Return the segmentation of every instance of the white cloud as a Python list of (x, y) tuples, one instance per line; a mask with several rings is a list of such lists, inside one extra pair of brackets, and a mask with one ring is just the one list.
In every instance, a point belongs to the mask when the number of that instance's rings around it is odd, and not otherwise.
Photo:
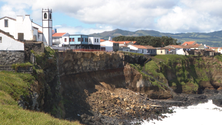
[[(116, 27), (124, 29), (150, 29), (167, 32), (186, 32), (203, 31), (208, 32), (214, 30), (221, 30), (222, 20), (222, 1), (220, 0), (92, 0), (61, 0), (17, 0), (19, 1), (11, 0), (3, 0), (6, 4), (0, 8), (0, 16), (2, 16), (3, 12), (8, 15), (13, 15), (14, 16), (19, 13), (21, 14), (25, 14), (25, 10), (32, 9), (31, 17), (36, 21), (41, 21), (41, 8), (52, 8), (54, 12), (60, 12), (75, 18), (85, 23), (92, 24), (96, 24), (108, 26), (113, 27), (106, 29), (112, 29)], [(103, 31), (97, 27), (93, 29), (81, 28), (73, 27), (83, 32)], [(77, 32), (79, 31), (73, 30), (68, 30), (73, 32)], [(64, 22), (60, 23), (64, 25)], [(69, 26), (65, 26), (66, 28)]]
[(208, 32), (217, 30), (221, 30), (220, 29), (222, 18), (217, 18), (219, 17), (210, 15), (210, 13), (203, 11), (198, 11), (200, 10), (190, 8), (190, 9), (178, 7), (175, 7), (172, 11), (158, 19), (156, 27), (158, 27), (161, 31), (168, 32)]
[(59, 25), (55, 25), (57, 26), (53, 26), (57, 29), (57, 32), (66, 32), (72, 34), (85, 34), (87, 35), (95, 33), (101, 33), (101, 32), (114, 30), (112, 26), (98, 25), (97, 24), (96, 28), (90, 28), (76, 27), (72, 27)]

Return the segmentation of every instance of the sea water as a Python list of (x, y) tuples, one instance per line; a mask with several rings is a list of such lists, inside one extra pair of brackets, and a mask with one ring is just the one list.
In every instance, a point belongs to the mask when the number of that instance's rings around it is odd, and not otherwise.
[(142, 125), (222, 125), (222, 119), (221, 121), (222, 115), (222, 108), (217, 106), (214, 104), (213, 104), (212, 100), (209, 100), (209, 101), (205, 103), (201, 103), (196, 105), (193, 105), (185, 107), (171, 107), (171, 108), (174, 112), (175, 113), (167, 114), (162, 114), (167, 116), (167, 117), (162, 119), (162, 121), (152, 120), (154, 121), (144, 121), (143, 120)]

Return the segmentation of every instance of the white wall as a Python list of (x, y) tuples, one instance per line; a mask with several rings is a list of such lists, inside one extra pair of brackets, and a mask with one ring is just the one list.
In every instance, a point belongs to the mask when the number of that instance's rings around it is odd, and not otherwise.
[[(14, 36), (15, 34), (15, 22), (17, 22), (13, 19), (6, 17), (4, 19), (3, 17), (0, 21), (0, 29), (4, 31), (9, 33)], [(7, 19), (8, 21), (8, 27), (5, 27), (5, 25), (4, 20)]]
[(184, 48), (177, 48), (176, 50), (176, 54), (181, 55), (185, 55), (185, 53), (183, 49)]
[(107, 41), (103, 41), (105, 42), (101, 42), (100, 45), (102, 46), (106, 46), (113, 47), (113, 42)]
[[(100, 38), (98, 37), (88, 37), (88, 44), (99, 45), (100, 45)], [(98, 39), (98, 43), (97, 41)]]
[(113, 47), (109, 46), (101, 46), (101, 48), (105, 48), (105, 51), (109, 52), (113, 51)]
[(138, 48), (131, 45), (126, 46), (130, 48), (130, 50), (138, 51)]
[(0, 43), (0, 50), (5, 50), (20, 51), (24, 51), (24, 43), (18, 41), (0, 32), (0, 37), (2, 37), (2, 41)]
[[(69, 45), (69, 35), (66, 34), (62, 36), (64, 37), (61, 38), (61, 42), (62, 41), (60, 46), (65, 45)], [(66, 37), (66, 41), (65, 43), (65, 39)]]

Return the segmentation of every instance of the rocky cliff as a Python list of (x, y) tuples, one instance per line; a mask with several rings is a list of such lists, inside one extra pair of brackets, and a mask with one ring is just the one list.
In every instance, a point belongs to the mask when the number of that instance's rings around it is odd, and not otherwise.
[[(40, 56), (36, 55), (36, 75), (43, 91), (37, 94), (41, 97), (39, 104), (39, 109), (48, 112), (57, 117), (73, 120), (77, 119), (87, 124), (98, 122), (98, 124), (103, 124), (111, 122), (114, 124), (118, 124), (122, 122), (121, 119), (134, 118), (140, 118), (140, 116), (145, 116), (151, 112), (151, 106), (152, 102), (146, 100), (150, 98), (155, 99), (167, 99), (175, 97), (179, 93), (197, 94), (206, 92), (209, 90), (220, 90), (222, 86), (221, 81), (221, 68), (222, 64), (220, 56), (214, 57), (190, 57), (174, 55), (168, 55), (151, 57), (147, 57), (139, 55), (135, 55), (119, 53), (97, 52), (64, 52), (52, 53), (47, 51)], [(119, 122), (112, 121), (114, 117)]]

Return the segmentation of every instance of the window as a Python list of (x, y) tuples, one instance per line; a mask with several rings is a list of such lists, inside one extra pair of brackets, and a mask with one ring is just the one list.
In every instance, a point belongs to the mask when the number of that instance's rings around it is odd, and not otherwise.
[(2, 37), (0, 37), (0, 43), (2, 43)]
[(8, 19), (5, 19), (4, 21), (5, 27), (8, 27)]
[(69, 38), (69, 42), (73, 41), (71, 40), (73, 39)]
[(162, 51), (161, 52), (162, 54)]
[(72, 38), (73, 43), (74, 42), (74, 38)]
[(96, 40), (95, 38), (95, 42), (96, 44)]
[(47, 19), (47, 13), (44, 13), (44, 19)]
[(67, 38), (64, 38), (64, 42), (67, 42)]
[(50, 20), (52, 17), (50, 12), (49, 17)]
[(85, 38), (85, 42), (88, 42), (88, 40), (89, 39)]
[(78, 42), (81, 42), (81, 38), (78, 38)]
[(99, 43), (99, 39), (97, 39), (97, 43)]

